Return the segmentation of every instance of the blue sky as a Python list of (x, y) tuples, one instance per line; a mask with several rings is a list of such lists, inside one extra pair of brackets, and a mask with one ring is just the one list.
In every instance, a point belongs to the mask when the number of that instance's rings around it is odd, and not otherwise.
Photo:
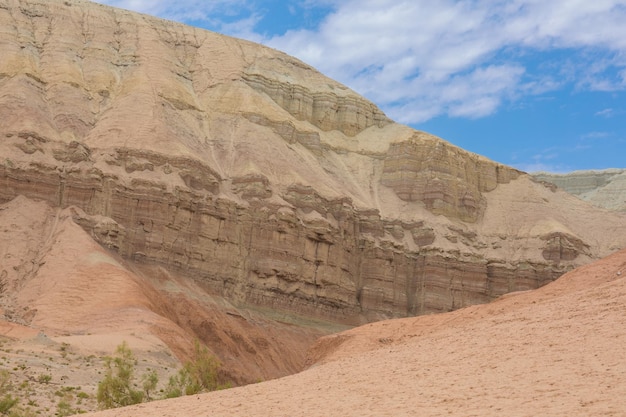
[(526, 171), (566, 172), (583, 169), (626, 168), (626, 0), (285, 0), (102, 0), (97, 2), (165, 18), (265, 44), (297, 57), (373, 101), (394, 120), (439, 136), (465, 149)]

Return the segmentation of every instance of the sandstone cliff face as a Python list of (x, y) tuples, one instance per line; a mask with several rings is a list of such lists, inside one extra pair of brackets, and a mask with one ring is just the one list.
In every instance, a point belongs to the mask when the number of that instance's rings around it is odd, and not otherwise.
[(391, 144), (389, 150), (385, 156), (381, 183), (392, 188), (401, 199), (407, 201), (422, 201), (431, 212), (457, 218), (469, 222), (475, 222), (483, 215), (485, 206), (484, 192), (492, 191), (499, 183), (507, 183), (521, 174), (516, 171), (496, 164), (475, 155), (471, 155), (438, 139), (416, 133), (410, 140)]
[(553, 174), (541, 172), (533, 174), (533, 177), (540, 181), (548, 182), (597, 206), (618, 211), (626, 212), (626, 169), (609, 169), (596, 171), (592, 170), (586, 171), (577, 171), (566, 174)]
[(373, 104), (293, 58), (261, 46), (177, 24), (81, 1), (0, 0), (0, 121), (0, 201), (8, 201), (19, 195), (45, 200), (60, 207), (75, 206), (75, 221), (106, 247), (137, 263), (161, 265), (240, 305), (254, 305), (353, 324), (383, 318), (446, 311), (489, 300), (506, 292), (537, 288), (576, 266), (626, 245), (626, 223), (624, 215), (598, 213), (563, 194), (531, 181), (527, 175), (457, 148), (436, 137), (391, 122)]
[[(298, 372), (303, 367), (307, 348), (323, 331), (309, 324), (296, 326), (259, 312), (238, 309), (221, 298), (204, 292), (190, 279), (175, 274), (159, 266), (148, 266), (126, 261), (102, 247), (74, 222), (85, 214), (74, 207), (64, 209), (54, 208), (43, 202), (36, 202), (19, 195), (10, 202), (0, 205), (0, 223), (4, 229), (0, 237), (0, 318), (31, 327), (52, 345), (55, 339), (71, 336), (66, 341), (74, 345), (93, 344), (96, 350), (88, 353), (98, 356), (111, 353), (123, 339), (139, 348), (143, 345), (137, 339), (161, 341), (148, 349), (184, 361), (192, 355), (194, 340), (201, 340), (220, 358), (226, 378), (236, 384), (252, 383)], [(155, 366), (160, 362), (158, 354), (142, 358)], [(63, 365), (53, 364), (55, 379), (63, 372)], [(90, 384), (95, 384), (98, 378), (95, 373)], [(176, 361), (171, 360), (168, 366), (177, 367)]]

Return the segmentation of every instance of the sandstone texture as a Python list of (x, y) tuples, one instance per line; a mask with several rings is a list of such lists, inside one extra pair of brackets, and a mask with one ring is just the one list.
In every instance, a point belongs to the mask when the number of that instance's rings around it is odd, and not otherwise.
[[(448, 311), (473, 304), (488, 302), (507, 292), (538, 288), (574, 268), (626, 246), (626, 214), (600, 211), (566, 193), (542, 185), (524, 173), (462, 150), (439, 138), (392, 122), (372, 103), (292, 57), (252, 43), (166, 21), (82, 1), (0, 0), (0, 202), (9, 203), (21, 195), (67, 211), (67, 215), (102, 247), (149, 275), (161, 267), (169, 274), (193, 280), (195, 288), (241, 307), (264, 309), (352, 325), (380, 319)], [(14, 313), (36, 324), (42, 312)], [(107, 277), (93, 272), (95, 284)]]
[(576, 171), (565, 174), (554, 174), (543, 172), (533, 173), (533, 177), (538, 180), (553, 184), (564, 190), (581, 198), (597, 206), (617, 211), (626, 212), (626, 169), (609, 169), (607, 170), (594, 170)]

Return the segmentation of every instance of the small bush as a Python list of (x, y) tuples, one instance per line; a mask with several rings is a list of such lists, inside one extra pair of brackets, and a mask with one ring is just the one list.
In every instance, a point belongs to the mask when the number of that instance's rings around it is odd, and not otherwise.
[(143, 401), (143, 392), (134, 389), (132, 384), (136, 362), (135, 358), (127, 344), (124, 342), (117, 347), (115, 357), (105, 357), (106, 370), (104, 379), (98, 384), (97, 395), (97, 400), (100, 407), (105, 409), (114, 408), (140, 403)]
[(156, 389), (158, 382), (158, 377), (157, 372), (153, 370), (142, 377), (143, 382), (142, 387), (143, 385), (145, 400), (147, 401), (151, 401), (154, 399), (150, 396)]
[(164, 398), (172, 398), (184, 395), (191, 395), (199, 393), (212, 391), (229, 387), (230, 385), (221, 382), (219, 375), (220, 362), (214, 356), (209, 353), (208, 349), (196, 341), (194, 345), (194, 359), (185, 363), (178, 373), (170, 378), (168, 385), (164, 392)]
[(56, 416), (60, 417), (64, 417), (76, 414), (76, 410), (74, 410), (71, 406), (69, 399), (61, 399), (57, 405), (57, 409)]
[(51, 382), (52, 378), (53, 377), (49, 374), (40, 374), (37, 379), (38, 382), (43, 384), (47, 384)]
[(19, 400), (18, 399), (13, 397), (9, 394), (5, 394), (0, 400), (0, 414), (5, 415), (9, 414), (9, 411), (17, 404)]
[(12, 387), (11, 378), (11, 374), (6, 370), (0, 370), (0, 414), (4, 415), (8, 415), (12, 408), (17, 404), (19, 400), (13, 397), (9, 392)]

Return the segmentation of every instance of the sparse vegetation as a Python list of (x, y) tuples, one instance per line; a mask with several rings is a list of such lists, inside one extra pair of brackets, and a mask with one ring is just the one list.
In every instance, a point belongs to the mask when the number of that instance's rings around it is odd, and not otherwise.
[(65, 399), (61, 399), (57, 405), (57, 411), (55, 415), (60, 417), (64, 417), (69, 416), (73, 414), (76, 414), (76, 410), (72, 409), (70, 402), (71, 399), (67, 398), (63, 398)]
[(143, 401), (144, 396), (142, 391), (134, 389), (133, 382), (136, 360), (126, 342), (124, 342), (117, 347), (115, 356), (105, 358), (106, 371), (104, 379), (98, 384), (97, 395), (97, 400), (100, 407), (105, 409), (114, 408), (140, 403)]
[[(98, 385), (97, 400), (100, 407), (104, 409), (115, 408), (150, 401), (157, 399), (154, 394), (157, 390), (158, 384), (158, 373), (154, 370), (149, 370), (140, 378), (142, 391), (138, 387), (135, 376), (135, 369), (137, 362), (129, 346), (125, 342), (117, 347), (114, 357), (105, 357), (106, 370), (104, 378)], [(194, 348), (194, 359), (185, 363), (178, 373), (170, 377), (167, 386), (157, 391), (161, 393), (160, 398), (170, 398), (227, 388), (231, 386), (222, 382), (219, 374), (220, 363), (206, 348), (196, 341)]]
[(219, 375), (219, 369), (221, 365), (217, 359), (209, 353), (208, 349), (196, 341), (194, 345), (194, 359), (185, 363), (178, 373), (170, 378), (164, 393), (164, 398), (172, 398), (184, 395), (191, 395), (202, 392), (207, 392), (230, 387), (230, 384), (221, 382)]
[(5, 415), (10, 415), (9, 413), (12, 408), (18, 403), (18, 399), (13, 397), (9, 394), (7, 394), (1, 399), (0, 400), (0, 414)]
[(61, 345), (60, 349), (62, 358), (66, 358), (68, 353), (69, 345), (68, 343), (64, 342)]
[(172, 366), (174, 360), (168, 360), (167, 365), (135, 356), (127, 344), (123, 343), (109, 356), (82, 355), (68, 343), (60, 343), (41, 350), (41, 346), (31, 349), (22, 344), (0, 340), (1, 353), (0, 360), (0, 390), (0, 417), (67, 416), (100, 409), (110, 408), (224, 388), (228, 386), (220, 378), (220, 362), (198, 341), (189, 361), (177, 369)]
[(52, 378), (52, 375), (48, 374), (40, 374), (37, 379), (38, 382), (43, 384), (47, 384), (51, 382)]
[[(17, 417), (33, 417), (37, 415), (49, 415), (47, 406), (44, 414), (44, 407), (40, 401), (46, 402), (40, 391), (41, 387), (48, 385), (53, 376), (47, 373), (39, 374), (36, 378), (30, 371), (30, 367), (20, 364), (13, 369), (13, 373), (7, 369), (0, 371), (0, 416)], [(60, 404), (57, 408), (55, 415), (70, 415), (82, 411), (71, 407), (72, 394), (65, 387), (55, 393), (62, 397)], [(62, 401), (66, 401), (67, 405), (63, 404)]]
[(6, 370), (0, 370), (0, 414), (5, 415), (9, 415), (10, 411), (15, 407), (18, 402), (18, 399), (12, 396), (9, 391), (12, 387), (10, 373)]
[(146, 401), (153, 401), (152, 394), (156, 389), (158, 382), (158, 377), (157, 372), (153, 370), (143, 376), (143, 383), (144, 397)]

